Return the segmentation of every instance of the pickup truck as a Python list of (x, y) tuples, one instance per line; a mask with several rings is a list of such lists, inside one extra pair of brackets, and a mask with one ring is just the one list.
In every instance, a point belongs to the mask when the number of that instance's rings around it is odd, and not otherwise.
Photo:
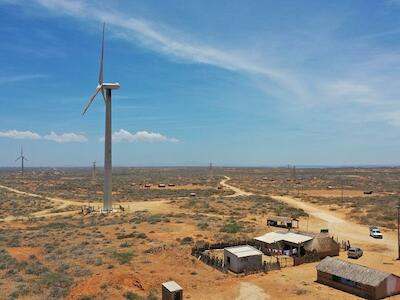
[(383, 237), (383, 235), (378, 227), (374, 226), (370, 226), (372, 227), (369, 227), (370, 236), (374, 238), (377, 238), (382, 239)]

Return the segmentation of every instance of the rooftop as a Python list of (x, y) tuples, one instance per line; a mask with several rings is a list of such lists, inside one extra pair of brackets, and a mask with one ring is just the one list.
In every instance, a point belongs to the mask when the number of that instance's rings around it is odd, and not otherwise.
[(377, 270), (373, 269), (360, 265), (348, 262), (339, 259), (333, 258), (328, 256), (319, 263), (316, 267), (317, 270), (322, 272), (327, 273), (334, 275), (366, 285), (373, 286), (377, 286), (385, 279), (392, 274)]
[(308, 241), (313, 239), (314, 238), (306, 235), (290, 232), (283, 232), (277, 231), (279, 232), (271, 232), (255, 238), (255, 240), (270, 244), (281, 241), (285, 241), (296, 244), (301, 244)]
[(276, 216), (271, 216), (266, 219), (268, 220), (272, 220), (278, 222), (284, 222), (291, 223), (292, 221), (296, 221), (298, 220), (290, 217)]
[(225, 250), (229, 252), (238, 257), (245, 257), (257, 255), (262, 255), (262, 252), (251, 246), (247, 245), (242, 245), (244, 246), (237, 246), (225, 248)]
[(175, 281), (169, 281), (162, 284), (162, 285), (168, 290), (172, 292), (178, 291), (182, 290), (182, 287), (178, 285)]

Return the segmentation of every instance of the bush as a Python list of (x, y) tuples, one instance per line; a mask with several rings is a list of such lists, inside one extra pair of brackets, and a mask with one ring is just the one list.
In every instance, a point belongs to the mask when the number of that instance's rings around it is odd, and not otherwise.
[(223, 225), (223, 226), (220, 231), (222, 232), (231, 233), (235, 233), (240, 232), (243, 228), (243, 226), (239, 224), (234, 221), (231, 222)]
[(124, 296), (126, 299), (131, 300), (143, 300), (143, 297), (140, 296), (133, 292), (129, 291), (125, 293)]
[(206, 230), (209, 226), (209, 224), (207, 223), (201, 223), (197, 224), (198, 228), (202, 230)]
[(136, 235), (136, 238), (144, 239), (148, 237), (147, 236), (145, 233), (140, 233)]
[(184, 238), (180, 241), (181, 246), (182, 245), (192, 244), (193, 242), (193, 238), (191, 237), (186, 237)]
[(42, 274), (41, 275), (38, 282), (38, 283), (50, 289), (50, 295), (54, 298), (64, 298), (68, 293), (69, 289), (73, 282), (72, 278), (66, 274), (62, 273), (52, 272), (46, 272)]
[(45, 266), (39, 261), (36, 260), (31, 263), (31, 264), (27, 266), (26, 271), (27, 274), (33, 274), (38, 276), (39, 275), (43, 273), (48, 271), (48, 268)]
[(129, 251), (127, 252), (115, 252), (114, 251), (113, 256), (120, 264), (124, 264), (129, 263), (132, 259), (134, 255), (133, 252)]

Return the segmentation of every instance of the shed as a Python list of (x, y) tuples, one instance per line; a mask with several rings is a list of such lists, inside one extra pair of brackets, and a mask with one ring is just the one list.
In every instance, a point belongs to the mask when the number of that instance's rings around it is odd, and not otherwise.
[(224, 265), (230, 270), (236, 273), (240, 273), (248, 271), (253, 271), (261, 269), (262, 265), (262, 252), (249, 245), (243, 245), (237, 246), (232, 247), (224, 248)]
[(393, 274), (381, 271), (327, 256), (316, 266), (317, 274), (317, 282), (345, 291), (367, 299), (381, 299), (395, 295), (400, 294), (400, 277)]
[(304, 247), (307, 253), (308, 252), (312, 253), (313, 252), (317, 253), (319, 258), (322, 259), (328, 256), (337, 256), (339, 255), (340, 247), (339, 243), (336, 242), (333, 238), (329, 236), (329, 234), (324, 233), (320, 233), (307, 243)]
[(182, 287), (178, 285), (175, 281), (169, 281), (162, 284), (162, 300), (182, 300), (183, 298), (183, 291)]
[(270, 232), (258, 237), (254, 238), (257, 244), (261, 248), (264, 253), (269, 254), (279, 253), (287, 255), (295, 255), (293, 254), (301, 255), (305, 254), (304, 246), (306, 242), (311, 241), (313, 237), (306, 235), (292, 232), (280, 231)]
[(299, 220), (294, 218), (278, 216), (271, 216), (267, 218), (267, 225), (271, 226), (287, 228), (298, 228), (299, 226)]

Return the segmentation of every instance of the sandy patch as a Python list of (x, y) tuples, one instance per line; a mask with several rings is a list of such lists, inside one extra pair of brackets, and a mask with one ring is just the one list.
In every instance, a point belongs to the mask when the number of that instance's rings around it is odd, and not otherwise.
[(43, 253), (41, 248), (39, 247), (11, 247), (6, 249), (12, 256), (19, 260), (28, 260), (31, 255), (35, 255), (36, 257), (40, 257)]

